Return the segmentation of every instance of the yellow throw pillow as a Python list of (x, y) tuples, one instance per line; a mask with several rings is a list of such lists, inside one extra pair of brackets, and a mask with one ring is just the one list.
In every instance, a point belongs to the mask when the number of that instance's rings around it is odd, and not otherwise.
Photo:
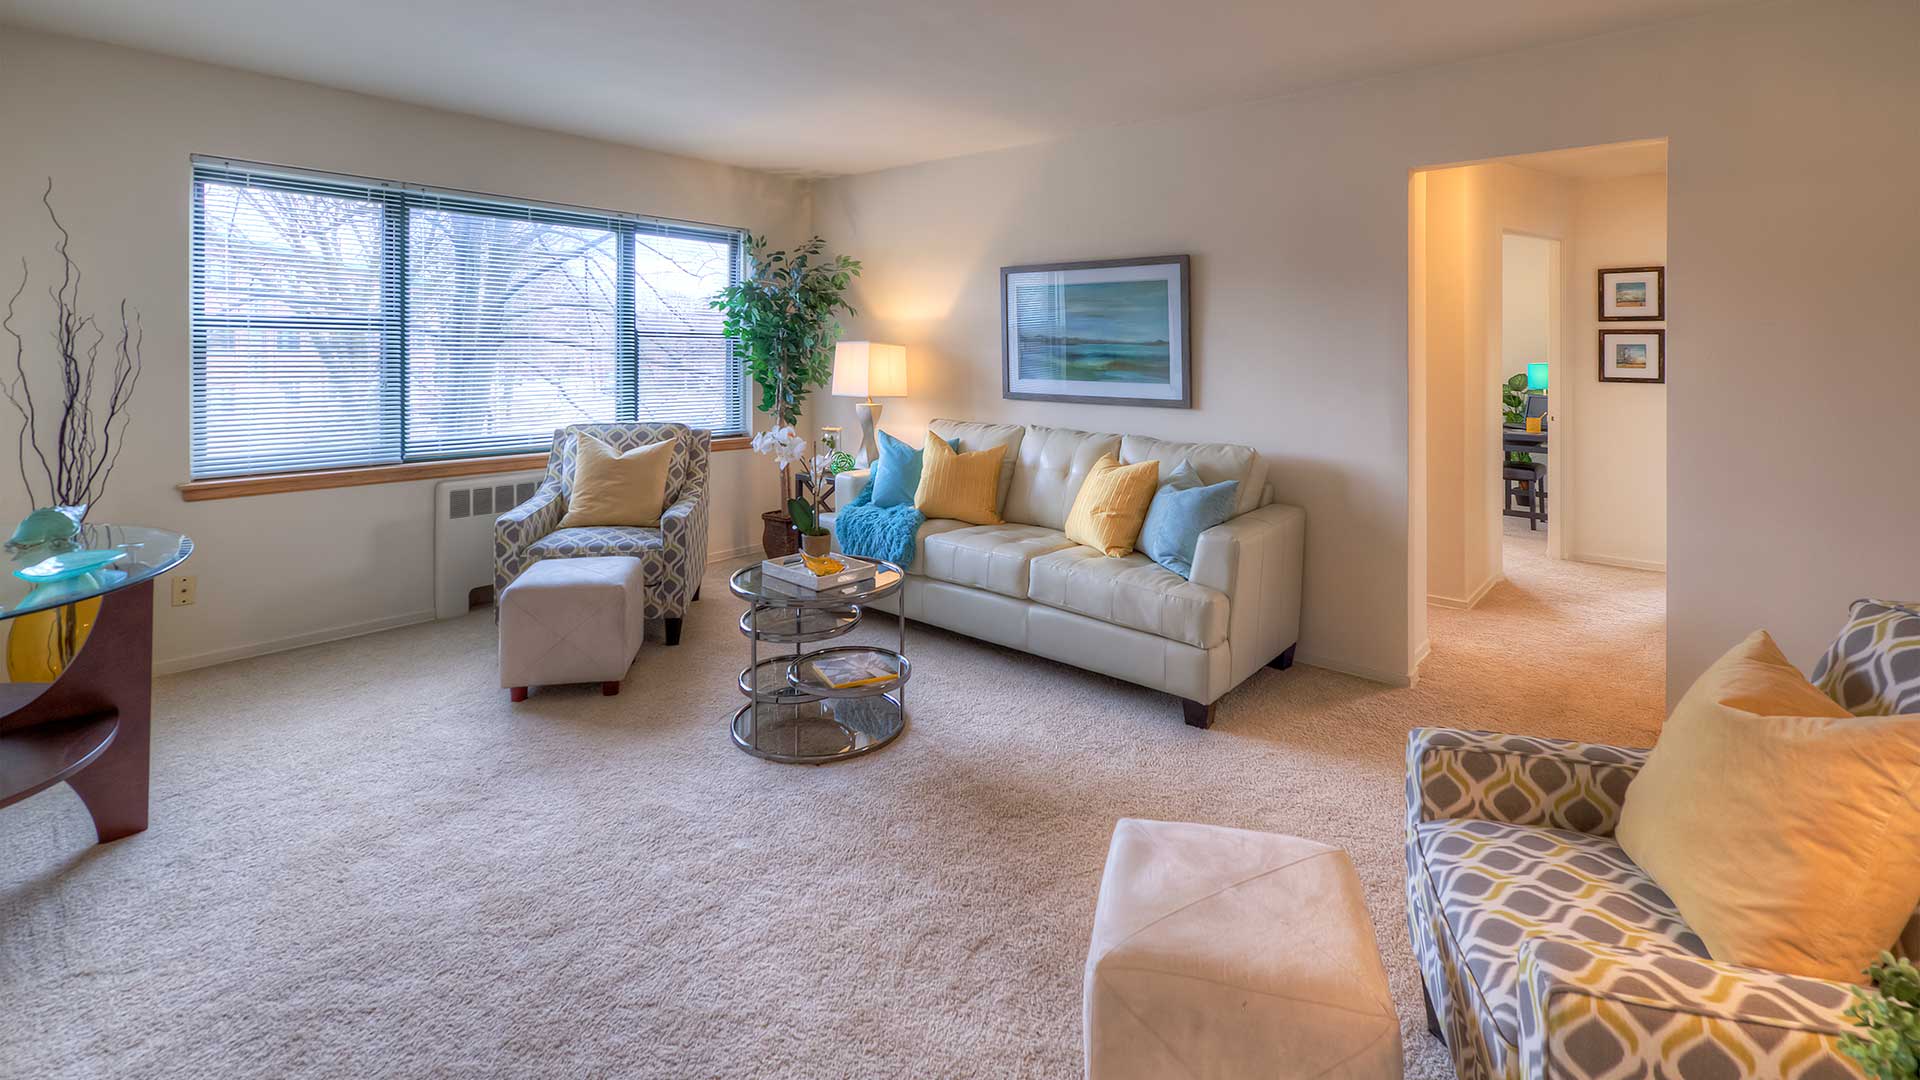
[(1159, 487), (1159, 462), (1155, 460), (1122, 466), (1110, 452), (1098, 459), (1089, 472), (1066, 519), (1064, 532), (1069, 540), (1101, 550), (1109, 557), (1123, 557), (1134, 550), (1149, 507)]
[(999, 524), (1003, 521), (998, 512), (1000, 466), (1006, 450), (1005, 445), (967, 453), (956, 452), (947, 441), (929, 434), (924, 443), (922, 470), (913, 505), (926, 517), (955, 519), (974, 524)]
[(1920, 861), (1913, 848), (1920, 831), (1920, 716), (1854, 717), (1815, 688), (1789, 663), (1767, 633), (1759, 630), (1702, 674), (1672, 711), (1647, 764), (1627, 790), (1617, 838), (1625, 851), (1667, 894), (1716, 960), (1793, 974), (1858, 983), (1868, 962), (1893, 944), (1920, 901)]
[(620, 453), (594, 437), (579, 432), (572, 485), (567, 510), (558, 527), (609, 526), (657, 527), (663, 510), (674, 439), (668, 439)]

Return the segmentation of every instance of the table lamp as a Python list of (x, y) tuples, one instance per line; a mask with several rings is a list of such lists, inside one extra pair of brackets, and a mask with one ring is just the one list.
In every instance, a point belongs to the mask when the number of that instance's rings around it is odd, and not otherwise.
[(1543, 362), (1527, 363), (1527, 387), (1528, 391), (1546, 392), (1548, 388), (1548, 364)]
[(905, 346), (864, 341), (843, 341), (836, 344), (834, 368), (830, 393), (835, 396), (865, 397), (854, 406), (861, 430), (861, 440), (855, 460), (859, 466), (867, 466), (878, 452), (876, 427), (882, 408), (874, 397), (897, 397), (906, 395)]

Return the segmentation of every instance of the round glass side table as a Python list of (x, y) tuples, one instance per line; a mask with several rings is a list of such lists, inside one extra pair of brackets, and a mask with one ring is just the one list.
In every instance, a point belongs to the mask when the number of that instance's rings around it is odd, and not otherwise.
[[(900, 616), (898, 649), (861, 645), (812, 646), (846, 635), (859, 624), (864, 606), (900, 593), (905, 574), (898, 566), (881, 561), (875, 578), (815, 591), (765, 576), (757, 564), (736, 572), (729, 581), (730, 591), (750, 604), (738, 625), (749, 642), (748, 666), (739, 673), (738, 686), (747, 701), (732, 718), (730, 730), (734, 745), (753, 756), (784, 763), (821, 764), (862, 755), (889, 743), (906, 726), (905, 687), (912, 673), (905, 651), (906, 618)], [(853, 684), (833, 685), (834, 665), (847, 662), (891, 674)], [(763, 655), (762, 646), (792, 645), (791, 651)]]

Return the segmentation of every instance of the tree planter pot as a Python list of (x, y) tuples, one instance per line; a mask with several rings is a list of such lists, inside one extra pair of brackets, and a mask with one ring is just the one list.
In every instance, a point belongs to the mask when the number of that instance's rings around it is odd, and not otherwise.
[(799, 538), (790, 518), (783, 510), (763, 512), (763, 547), (766, 557), (776, 559), (791, 555), (799, 551)]

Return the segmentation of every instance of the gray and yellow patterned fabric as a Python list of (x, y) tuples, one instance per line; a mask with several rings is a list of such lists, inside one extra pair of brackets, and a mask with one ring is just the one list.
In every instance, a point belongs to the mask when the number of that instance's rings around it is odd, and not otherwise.
[[(530, 564), (542, 558), (623, 555), (640, 558), (648, 587), (646, 618), (681, 618), (698, 587), (707, 557), (708, 506), (706, 497), (711, 443), (710, 434), (676, 422), (574, 425), (556, 431), (545, 477), (532, 498), (497, 518), (495, 531), (496, 597)], [(667, 503), (659, 528), (594, 527), (558, 529), (565, 512), (581, 431), (622, 452), (672, 437), (675, 441), (668, 472)]]
[(1408, 737), (1407, 897), (1409, 928), (1425, 987), (1461, 1080), (1774, 1076), (1802, 1078), (1859, 1076), (1851, 1062), (1835, 1050), (1833, 1029), (1813, 1020), (1845, 1007), (1843, 986), (1714, 964), (1667, 897), (1611, 838), (1628, 786), (1648, 751), (1573, 742), (1439, 729), (1417, 729)]
[(1811, 680), (1826, 694), (1856, 716), (1875, 716), (1920, 713), (1920, 602), (1908, 603), (1863, 599), (1853, 603), (1848, 621), (1828, 652), (1816, 663)]
[(1674, 955), (1659, 955), (1565, 939), (1536, 938), (1519, 949), (1519, 973), (1524, 986), (1520, 1021), (1521, 1077), (1563, 1080), (1611, 1080), (1618, 1077), (1728, 1078), (1766, 1077), (1781, 1080), (1857, 1080), (1863, 1074), (1839, 1049), (1839, 1037), (1853, 1026), (1842, 1014), (1852, 999), (1847, 985)]

